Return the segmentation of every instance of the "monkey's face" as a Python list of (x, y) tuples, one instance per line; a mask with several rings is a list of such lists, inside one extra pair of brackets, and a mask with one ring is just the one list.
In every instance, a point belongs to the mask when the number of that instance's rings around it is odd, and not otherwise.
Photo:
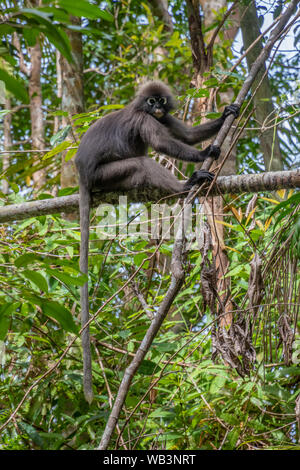
[(146, 99), (145, 108), (146, 108), (146, 112), (150, 114), (156, 118), (156, 119), (160, 119), (166, 115), (168, 111), (168, 102), (167, 97), (162, 96), (158, 95), (154, 95), (156, 96), (151, 96)]

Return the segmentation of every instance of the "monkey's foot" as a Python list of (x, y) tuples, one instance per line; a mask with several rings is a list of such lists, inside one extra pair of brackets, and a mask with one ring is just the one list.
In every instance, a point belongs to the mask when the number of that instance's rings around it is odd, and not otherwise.
[(199, 170), (194, 172), (190, 179), (189, 179), (185, 185), (185, 190), (189, 190), (195, 185), (201, 185), (205, 182), (211, 182), (215, 176), (214, 173), (212, 173), (208, 171), (203, 170)]

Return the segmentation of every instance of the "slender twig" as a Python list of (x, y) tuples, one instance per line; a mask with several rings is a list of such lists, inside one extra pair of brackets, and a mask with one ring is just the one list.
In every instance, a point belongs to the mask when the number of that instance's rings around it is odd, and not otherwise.
[(136, 281), (135, 280), (132, 282), (132, 286), (134, 293), (140, 302), (147, 316), (150, 320), (153, 320), (154, 316), (153, 311), (152, 313), (151, 308), (147, 303), (142, 293), (139, 289), (139, 287)]
[(223, 26), (225, 22), (237, 5), (239, 0), (235, 0), (229, 9), (227, 10), (222, 19), (218, 25), (215, 29), (209, 43), (207, 47), (207, 50), (212, 49), (214, 45), (215, 40), (219, 32)]

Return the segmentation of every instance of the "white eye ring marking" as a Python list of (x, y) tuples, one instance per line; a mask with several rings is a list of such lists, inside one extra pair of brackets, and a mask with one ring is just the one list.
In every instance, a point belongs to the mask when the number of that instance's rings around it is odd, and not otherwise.
[(161, 97), (159, 100), (159, 102), (163, 104), (163, 105), (167, 104), (167, 98), (165, 97)]
[(155, 98), (151, 97), (147, 99), (147, 103), (150, 105), (154, 105), (156, 101)]

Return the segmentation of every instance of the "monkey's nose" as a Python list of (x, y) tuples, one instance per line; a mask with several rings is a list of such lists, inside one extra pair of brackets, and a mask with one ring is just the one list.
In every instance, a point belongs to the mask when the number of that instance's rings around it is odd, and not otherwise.
[(154, 110), (154, 115), (159, 118), (163, 116), (164, 113), (163, 112), (160, 108), (158, 108)]

